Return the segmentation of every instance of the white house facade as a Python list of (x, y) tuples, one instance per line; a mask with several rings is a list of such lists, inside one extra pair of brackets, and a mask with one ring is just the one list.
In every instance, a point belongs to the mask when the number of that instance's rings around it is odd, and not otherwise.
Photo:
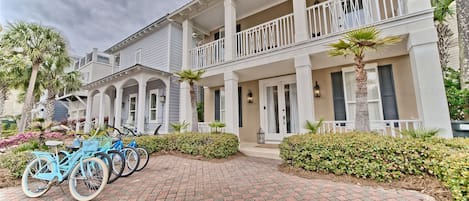
[[(355, 82), (352, 57), (331, 57), (327, 55), (328, 45), (339, 40), (345, 32), (361, 27), (375, 26), (382, 31), (382, 36), (400, 36), (403, 40), (397, 44), (366, 54), (370, 119), (370, 127), (376, 132), (397, 136), (402, 129), (423, 127), (428, 128), (439, 128), (441, 137), (451, 137), (450, 121), (437, 50), (437, 37), (433, 21), (433, 10), (428, 0), (226, 0), (194, 0), (172, 13), (168, 18), (182, 24), (182, 69), (202, 69), (206, 71), (200, 84), (205, 87), (204, 114), (206, 122), (221, 121), (226, 123), (225, 131), (237, 134), (242, 142), (256, 142), (259, 129), (265, 132), (267, 143), (278, 143), (285, 137), (293, 134), (306, 132), (303, 126), (306, 121), (326, 120), (319, 132), (338, 132), (354, 130)], [(188, 86), (181, 84), (179, 121), (190, 121), (191, 110)], [(199, 123), (203, 127), (207, 123)]]

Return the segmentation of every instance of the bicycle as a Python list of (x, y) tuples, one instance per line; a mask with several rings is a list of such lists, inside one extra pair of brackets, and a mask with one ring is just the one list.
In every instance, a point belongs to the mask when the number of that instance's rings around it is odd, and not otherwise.
[(112, 131), (113, 132), (118, 132), (118, 136), (113, 135), (115, 134), (110, 134), (111, 131), (107, 130), (106, 131), (107, 135), (111, 137), (115, 137), (117, 138), (113, 140), (113, 144), (111, 149), (119, 151), (124, 154), (125, 165), (124, 170), (120, 176), (125, 177), (129, 176), (134, 173), (139, 166), (140, 160), (140, 158), (137, 150), (136, 149), (131, 147), (125, 146), (121, 138), (121, 132), (117, 129), (113, 127), (108, 125), (107, 127), (113, 130)]
[(63, 145), (62, 141), (47, 141), (46, 145), (55, 149), (55, 153), (36, 151), (32, 152), (35, 157), (26, 167), (22, 176), (22, 191), (29, 197), (38, 197), (43, 195), (50, 189), (52, 185), (57, 185), (68, 180), (69, 188), (71, 195), (77, 200), (90, 200), (96, 197), (104, 188), (108, 180), (109, 172), (108, 167), (103, 160), (93, 156), (99, 148), (99, 142), (95, 140), (85, 140), (81, 148), (60, 160), (59, 159), (57, 147)]
[[(136, 171), (140, 171), (146, 167), (149, 161), (149, 156), (148, 152), (145, 148), (141, 147), (138, 147), (138, 145), (135, 139), (137, 136), (133, 130), (127, 127), (123, 126), (123, 131), (125, 132), (120, 132), (122, 131), (118, 129), (109, 125), (108, 124), (108, 128), (111, 128), (113, 133), (115, 132), (119, 135), (118, 138), (120, 139), (122, 135), (127, 136), (133, 136), (133, 137), (130, 143), (125, 146), (127, 147), (131, 147), (135, 149), (138, 153), (140, 160), (140, 162), (138, 167), (136, 170)], [(107, 133), (109, 135), (110, 135), (108, 131)]]

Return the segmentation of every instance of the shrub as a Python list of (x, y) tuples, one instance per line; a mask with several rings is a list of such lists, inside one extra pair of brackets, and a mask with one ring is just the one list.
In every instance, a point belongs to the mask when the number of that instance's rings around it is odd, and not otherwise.
[[(238, 140), (236, 135), (230, 134), (219, 134), (215, 135), (209, 134), (203, 134), (181, 133), (179, 134), (173, 134), (153, 136), (143, 136), (136, 138), (137, 144), (147, 149), (149, 153), (164, 151), (178, 151), (182, 153), (193, 155), (199, 155), (208, 158), (225, 158), (238, 152)], [(123, 141), (129, 142), (131, 138), (127, 138)]]
[(407, 137), (414, 138), (427, 139), (432, 138), (437, 135), (437, 134), (439, 131), (439, 129), (432, 129), (422, 128), (419, 128), (415, 129), (405, 129), (400, 132), (402, 135)]
[(184, 130), (189, 126), (189, 122), (184, 121), (180, 123), (179, 122), (175, 123), (171, 123), (170, 125), (173, 129), (174, 131), (179, 133), (180, 132), (183, 130)]
[(322, 117), (317, 123), (309, 122), (311, 121), (306, 120), (304, 127), (305, 129), (309, 130), (309, 133), (314, 134), (316, 134), (319, 129), (322, 125), (324, 120), (323, 119)]
[(219, 121), (216, 121), (212, 122), (208, 124), (211, 129), (215, 128), (213, 129), (215, 129), (215, 133), (220, 133), (222, 128), (223, 128), (227, 125), (224, 123)]
[(446, 185), (452, 192), (454, 199), (461, 200), (468, 197), (469, 169), (469, 139), (432, 139), (426, 140), (410, 138), (397, 138), (372, 134), (356, 133), (336, 134), (319, 135), (313, 134), (297, 135), (285, 138), (280, 147), (281, 158), (289, 165), (311, 171), (327, 172), (340, 175), (346, 174), (362, 178), (369, 178), (381, 182), (385, 182), (401, 178), (406, 175), (421, 175), (425, 174), (434, 175)]
[(0, 168), (5, 168), (9, 170), (11, 176), (15, 178), (21, 178), (24, 170), (28, 162), (32, 159), (32, 154), (31, 156), (30, 152), (24, 151), (26, 152), (20, 152), (16, 153), (10, 152), (3, 154), (0, 158)]

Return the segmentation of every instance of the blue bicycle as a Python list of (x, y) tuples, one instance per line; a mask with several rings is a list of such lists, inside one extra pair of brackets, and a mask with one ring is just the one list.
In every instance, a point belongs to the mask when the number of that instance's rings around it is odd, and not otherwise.
[[(122, 147), (129, 147), (134, 149), (137, 151), (139, 158), (139, 164), (135, 171), (140, 171), (146, 167), (149, 161), (149, 156), (148, 152), (145, 148), (141, 147), (139, 147), (135, 139), (137, 136), (134, 131), (129, 128), (124, 126), (123, 128), (123, 132), (120, 130), (116, 128), (109, 125), (108, 126), (107, 134), (110, 136), (113, 136), (119, 139), (114, 142), (115, 146)], [(122, 136), (133, 136), (133, 137), (130, 143), (125, 146), (121, 140)]]

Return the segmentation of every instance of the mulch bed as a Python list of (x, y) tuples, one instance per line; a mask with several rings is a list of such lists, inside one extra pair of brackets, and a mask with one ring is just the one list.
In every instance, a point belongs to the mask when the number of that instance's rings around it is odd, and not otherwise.
[(397, 181), (393, 181), (388, 183), (382, 183), (378, 182), (368, 179), (363, 179), (355, 177), (348, 175), (333, 175), (335, 174), (308, 171), (298, 168), (291, 167), (285, 164), (279, 165), (279, 171), (288, 174), (308, 179), (319, 179), (345, 183), (354, 184), (362, 186), (381, 187), (387, 189), (401, 189), (412, 190), (420, 192), (429, 195), (433, 197), (439, 201), (447, 201), (452, 200), (451, 191), (445, 187), (437, 178), (426, 175), (422, 176), (407, 176)]

